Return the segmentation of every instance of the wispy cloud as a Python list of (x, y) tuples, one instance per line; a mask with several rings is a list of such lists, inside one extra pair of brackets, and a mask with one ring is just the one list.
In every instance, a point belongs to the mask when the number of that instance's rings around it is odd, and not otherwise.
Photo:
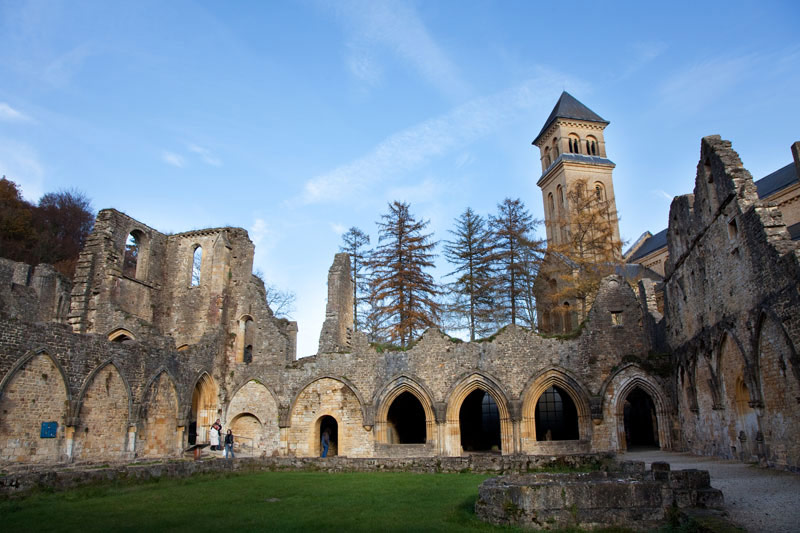
[(636, 72), (650, 63), (660, 56), (667, 48), (667, 44), (660, 42), (637, 42), (632, 45), (631, 49), (631, 53), (627, 56), (628, 62), (619, 78), (620, 80), (628, 78)]
[(381, 45), (386, 47), (417, 71), (421, 76), (443, 93), (450, 96), (464, 96), (467, 92), (466, 84), (459, 78), (458, 70), (432, 36), (412, 5), (391, 0), (352, 0), (335, 3), (335, 9), (352, 34), (348, 49), (347, 65), (352, 73), (368, 83), (374, 83), (380, 74), (380, 68), (375, 64), (374, 57), (366, 51), (375, 45)]
[(672, 201), (674, 197), (668, 193), (664, 191), (659, 189), (656, 189), (651, 191), (651, 193), (670, 202)]
[(713, 99), (718, 99), (721, 94), (734, 90), (737, 86), (749, 77), (748, 73), (758, 64), (760, 58), (755, 54), (749, 54), (731, 58), (714, 58), (693, 64), (668, 79), (659, 90), (663, 104), (689, 112), (701, 108)]
[(301, 201), (305, 203), (334, 202), (364, 191), (369, 187), (378, 188), (393, 177), (426, 164), (433, 158), (444, 156), (455, 150), (463, 150), (464, 146), (477, 139), (490, 134), (506, 124), (522, 119), (531, 112), (546, 113), (552, 104), (553, 98), (564, 84), (574, 87), (581, 85), (558, 74), (544, 71), (541, 76), (487, 97), (479, 98), (457, 107), (447, 114), (428, 120), (392, 135), (380, 143), (370, 152), (354, 161), (312, 178), (305, 183)]
[(92, 54), (92, 46), (88, 43), (83, 43), (60, 55), (53, 60), (44, 67), (42, 74), (43, 79), (50, 84), (56, 87), (63, 87), (69, 84), (72, 78), (82, 65), (87, 57)]
[(4, 121), (13, 122), (30, 122), (31, 118), (18, 110), (13, 108), (8, 104), (4, 102), (0, 102), (0, 120)]
[(347, 227), (345, 225), (338, 223), (330, 223), (329, 225), (333, 232), (337, 234), (338, 235), (342, 235), (347, 231)]
[(163, 151), (161, 156), (163, 161), (170, 165), (180, 168), (183, 168), (185, 165), (185, 161), (183, 157), (173, 152)]
[(203, 162), (209, 165), (218, 167), (222, 165), (222, 161), (216, 156), (207, 149), (194, 144), (189, 143), (187, 147), (189, 151), (198, 155), (199, 155)]
[(39, 157), (35, 150), (26, 144), (9, 139), (0, 137), (0, 176), (5, 176), (19, 186), (27, 200), (34, 202), (44, 194), (43, 185), (45, 173), (44, 166), (40, 161)]

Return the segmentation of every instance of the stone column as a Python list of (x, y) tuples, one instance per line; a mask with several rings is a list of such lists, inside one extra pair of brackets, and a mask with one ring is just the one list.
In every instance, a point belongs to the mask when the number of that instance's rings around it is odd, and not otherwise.
[(129, 425), (128, 431), (128, 435), (127, 450), (131, 455), (131, 456), (135, 456), (136, 434), (137, 430), (135, 422)]
[(72, 462), (73, 458), (74, 444), (74, 440), (75, 426), (74, 425), (70, 426), (65, 426), (65, 441), (66, 449), (65, 451), (67, 462)]

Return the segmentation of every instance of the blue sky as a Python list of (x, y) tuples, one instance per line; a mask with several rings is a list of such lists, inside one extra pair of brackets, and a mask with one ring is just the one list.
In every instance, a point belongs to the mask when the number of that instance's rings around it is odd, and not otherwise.
[(717, 133), (730, 140), (756, 179), (791, 162), (790, 144), (800, 139), (800, 2), (515, 2), (461, 1), (133, 2), (0, 0), (0, 172), (19, 184), (32, 202), (45, 192), (76, 186), (91, 198), (96, 209), (114, 207), (165, 233), (228, 225), (246, 227), (257, 246), (255, 265), (271, 283), (297, 293), (298, 356), (314, 354), (324, 314), (327, 272), (345, 229), (357, 225), (377, 240), (376, 222), (392, 200), (410, 201), (413, 214), (430, 220), (436, 239), (445, 239), (453, 221), (468, 205), (481, 214), (493, 213), (503, 197), (522, 198), (535, 216), (543, 217), (541, 195), (535, 184), (540, 175), (539, 152), (531, 144), (563, 89), (611, 122), (605, 133), (608, 157), (616, 163), (614, 179), (622, 238), (633, 242), (643, 231), (664, 229), (672, 196), (692, 192), (701, 136)]

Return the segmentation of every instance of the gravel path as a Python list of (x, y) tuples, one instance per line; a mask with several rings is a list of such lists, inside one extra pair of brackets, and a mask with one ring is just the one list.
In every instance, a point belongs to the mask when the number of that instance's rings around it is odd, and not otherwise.
[(751, 533), (767, 532), (772, 533), (793, 533), (800, 532), (800, 475), (736, 462), (681, 453), (648, 450), (627, 452), (619, 458), (625, 460), (645, 461), (648, 467), (654, 461), (664, 461), (670, 463), (672, 470), (687, 469), (695, 469), (708, 470), (711, 477), (711, 485), (723, 492), (726, 510), (731, 520)]

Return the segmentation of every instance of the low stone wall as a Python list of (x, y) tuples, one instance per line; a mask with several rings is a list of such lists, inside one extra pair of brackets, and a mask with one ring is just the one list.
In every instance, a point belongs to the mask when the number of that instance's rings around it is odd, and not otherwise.
[(95, 466), (25, 467), (6, 472), (0, 473), (0, 497), (22, 495), (33, 489), (64, 490), (88, 484), (133, 480), (146, 480), (160, 478), (179, 478), (205, 473), (239, 473), (284, 470), (304, 470), (330, 472), (400, 471), (424, 473), (456, 473), (467, 472), (504, 474), (509, 473), (522, 473), (549, 468), (600, 468), (613, 463), (613, 454), (586, 454), (562, 457), (550, 456), (531, 456), (475, 455), (463, 457), (425, 458), (349, 458), (345, 457), (311, 458), (276, 457), (227, 460), (211, 457), (201, 460), (181, 460), (161, 462)]
[(708, 471), (694, 470), (671, 471), (668, 463), (654, 463), (651, 471), (645, 471), (643, 462), (621, 462), (618, 471), (603, 471), (573, 474), (540, 473), (502, 476), (485, 481), (481, 486), (475, 512), (482, 520), (496, 524), (506, 524), (539, 529), (553, 529), (569, 527), (578, 527), (590, 529), (614, 525), (643, 530), (651, 529), (662, 523), (676, 510), (695, 507), (721, 509), (723, 504), (722, 492), (710, 486), (710, 477)]

